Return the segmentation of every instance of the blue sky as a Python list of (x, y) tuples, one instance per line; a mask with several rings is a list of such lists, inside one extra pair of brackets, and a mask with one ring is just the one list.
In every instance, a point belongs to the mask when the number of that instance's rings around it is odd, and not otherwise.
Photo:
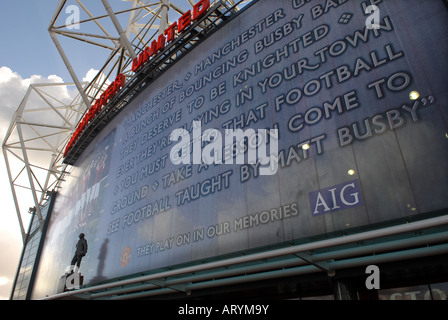
[(35, 74), (40, 74), (44, 76), (52, 74), (57, 74), (64, 78), (68, 78), (68, 74), (48, 33), (48, 28), (50, 21), (59, 1), (57, 0), (46, 0), (42, 1), (32, 0), (23, 0), (19, 1), (2, 1), (0, 12), (0, 37), (2, 44), (2, 50), (0, 50), (0, 65), (8, 67), (19, 74), (25, 79)]

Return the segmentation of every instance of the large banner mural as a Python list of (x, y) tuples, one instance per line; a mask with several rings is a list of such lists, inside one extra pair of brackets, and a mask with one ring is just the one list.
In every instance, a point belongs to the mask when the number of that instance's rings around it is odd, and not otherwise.
[[(214, 34), (162, 75), (122, 111), (89, 146), (78, 160), (57, 198), (47, 234), (34, 290), (34, 298), (56, 293), (59, 279), (71, 261), (79, 233), (84, 233), (89, 245), (81, 266), (85, 284), (92, 284), (140, 272), (266, 246), (435, 211), (448, 207), (448, 87), (448, 12), (443, 1), (396, 0), (392, 1), (294, 0), (268, 1), (260, 0)], [(233, 143), (225, 143), (230, 131), (237, 136)], [(249, 159), (254, 147), (258, 151)]]

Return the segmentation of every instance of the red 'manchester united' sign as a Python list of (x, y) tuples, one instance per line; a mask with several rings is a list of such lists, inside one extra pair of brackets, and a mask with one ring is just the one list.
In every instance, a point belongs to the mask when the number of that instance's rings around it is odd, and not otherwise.
[[(189, 10), (184, 14), (175, 22), (170, 25), (164, 32), (159, 35), (157, 40), (153, 40), (151, 44), (144, 49), (137, 58), (133, 60), (132, 69), (133, 73), (137, 71), (154, 56), (164, 49), (167, 43), (172, 42), (176, 37), (176, 29), (178, 34), (180, 34), (186, 30), (191, 24), (199, 19), (207, 12), (210, 7), (210, 0), (202, 0), (193, 6), (193, 11)], [(95, 103), (88, 111), (83, 118), (78, 124), (71, 138), (64, 151), (64, 156), (65, 158), (87, 126), (108, 102), (109, 100), (113, 98), (124, 85), (126, 81), (126, 77), (120, 73), (117, 77), (114, 82), (112, 82)]]
[(201, 0), (193, 7), (193, 11), (191, 14), (191, 10), (188, 11), (179, 18), (179, 20), (171, 24), (164, 32), (159, 35), (157, 40), (153, 40), (150, 46), (147, 46), (143, 52), (138, 56), (140, 57), (133, 59), (132, 70), (134, 73), (138, 70), (155, 55), (165, 48), (166, 43), (172, 42), (175, 38), (175, 32), (176, 28), (179, 35), (195, 21), (202, 17), (207, 11), (210, 7), (210, 3), (209, 0)]
[(109, 100), (114, 97), (119, 90), (124, 86), (126, 78), (121, 72), (117, 77), (114, 82), (112, 82), (95, 103), (88, 111), (83, 118), (78, 124), (70, 140), (65, 149), (64, 156), (65, 157), (85, 129), (88, 123), (92, 121), (101, 110), (104, 105), (106, 105)]

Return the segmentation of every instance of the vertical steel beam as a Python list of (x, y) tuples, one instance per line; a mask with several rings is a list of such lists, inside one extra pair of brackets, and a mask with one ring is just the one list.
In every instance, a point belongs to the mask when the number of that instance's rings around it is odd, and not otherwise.
[(162, 3), (161, 8), (161, 13), (159, 29), (159, 34), (163, 34), (166, 29), (168, 26), (168, 17), (169, 3), (170, 5), (169, 0), (161, 0)]
[(14, 179), (12, 178), (11, 169), (9, 161), (6, 150), (7, 146), (6, 144), (13, 131), (15, 125), (17, 127), (17, 121), (22, 114), (31, 93), (31, 87), (29, 87), (19, 107), (15, 112), (12, 120), (5, 136), (3, 145), (2, 147), (6, 166), (9, 180), (17, 215), (19, 222), (19, 224), (21, 231), (23, 243), (25, 244), (26, 238), (26, 231), (25, 231), (18, 201), (14, 186)]
[(110, 5), (107, 0), (102, 0), (102, 2), (118, 33), (119, 33), (120, 41), (122, 45), (128, 52), (131, 58), (134, 59), (136, 58), (136, 55), (131, 44), (128, 39), (113, 11)]
[(91, 105), (89, 100), (80, 82), (69, 61), (60, 43), (57, 38), (55, 33), (51, 30), (51, 26), (49, 30), (49, 31), (51, 39), (52, 39), (61, 57), (75, 84), (78, 90), (87, 109), (90, 109)]
[(19, 207), (17, 196), (14, 187), (14, 185), (12, 177), (10, 170), (10, 166), (9, 161), (5, 147), (5, 145), (3, 145), (3, 153), (7, 170), (7, 172), (11, 189), (15, 206), (17, 216), (20, 228), (23, 243), (25, 244), (26, 238), (26, 233), (24, 227), (22, 218)]
[(54, 169), (54, 164), (56, 157), (56, 156), (53, 152), (49, 168), (47, 171), (47, 175), (44, 183), (43, 190), (42, 195), (41, 193), (40, 203), (42, 203), (46, 195), (46, 192), (49, 184), (50, 178), (51, 175), (55, 168)]
[(17, 124), (16, 128), (19, 138), (22, 151), (23, 159), (27, 173), (30, 185), (33, 198), (35, 206), (40, 228), (43, 228), (43, 223), (44, 225), (43, 217), (40, 208), (39, 202), (37, 196), (35, 187), (33, 179), (32, 171), (30, 166), (26, 150), (26, 147), (24, 143), (22, 130), (21, 128), (21, 124)]

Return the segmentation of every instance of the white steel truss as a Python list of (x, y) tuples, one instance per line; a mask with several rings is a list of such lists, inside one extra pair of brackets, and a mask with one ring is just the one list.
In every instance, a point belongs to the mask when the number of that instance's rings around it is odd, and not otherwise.
[[(85, 110), (85, 105), (81, 103), (80, 98), (73, 83), (47, 83), (43, 84), (31, 84), (28, 88), (24, 97), (18, 108), (15, 112), (5, 137), (2, 148), (12, 193), (23, 241), (27, 238), (24, 224), (25, 212), (36, 213), (41, 228), (43, 225), (43, 219), (40, 208), (46, 200), (48, 191), (57, 190), (59, 180), (66, 167), (62, 162), (62, 154), (64, 147)], [(33, 203), (31, 208), (24, 207), (24, 200), (30, 197), (31, 196)], [(75, 99), (70, 98), (70, 94), (76, 95)]]
[[(133, 75), (131, 69), (133, 59), (168, 26), (179, 18), (198, 2), (194, 0), (89, 0), (60, 0), (48, 28), (49, 33), (74, 83), (52, 83), (31, 85), (14, 115), (2, 147), (19, 224), (24, 242), (26, 238), (24, 218), (27, 213), (36, 213), (42, 228), (43, 219), (40, 209), (46, 198), (49, 191), (57, 191), (59, 182), (72, 168), (62, 163), (64, 148), (82, 116), (99, 97), (120, 72), (129, 77)], [(104, 61), (103, 65), (95, 65), (91, 68), (99, 71), (89, 83), (82, 83), (73, 67), (73, 62), (67, 53), (63, 46), (72, 43), (76, 41), (76, 58), (86, 61), (91, 61), (91, 51), (97, 50), (100, 61)], [(237, 11), (253, 0), (210, 0), (211, 6), (220, 6)], [(56, 87), (75, 87), (77, 96), (71, 102), (67, 102), (50, 91)], [(20, 189), (31, 191), (33, 207), (24, 208)], [(37, 107), (31, 102), (30, 96), (36, 94), (43, 104)], [(79, 14), (79, 19), (68, 19), (69, 14), (75, 8)]]

